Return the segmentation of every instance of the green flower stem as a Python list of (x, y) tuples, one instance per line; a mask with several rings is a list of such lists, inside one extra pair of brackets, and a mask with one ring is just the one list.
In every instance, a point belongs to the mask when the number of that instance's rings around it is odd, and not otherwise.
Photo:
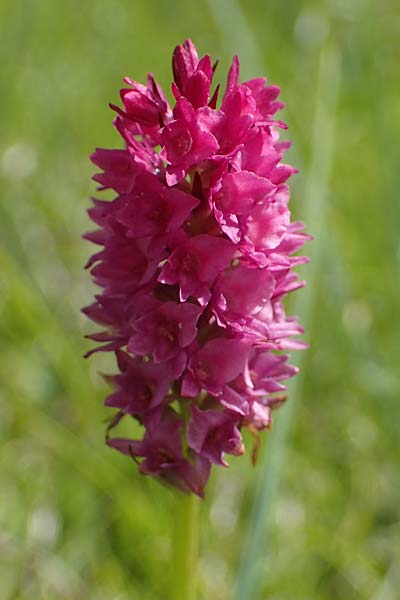
[(193, 494), (185, 495), (177, 495), (176, 496), (173, 547), (173, 571), (172, 600), (195, 600), (196, 597), (197, 579), (198, 537), (199, 523), (199, 507), (200, 499)]

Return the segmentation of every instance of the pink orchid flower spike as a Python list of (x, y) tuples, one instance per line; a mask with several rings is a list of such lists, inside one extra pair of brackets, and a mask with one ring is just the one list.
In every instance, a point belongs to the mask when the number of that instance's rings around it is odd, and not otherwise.
[[(284, 400), (285, 380), (298, 373), (281, 351), (305, 347), (296, 337), (303, 332), (295, 317), (285, 315), (284, 296), (304, 285), (292, 269), (308, 259), (295, 254), (310, 237), (302, 232), (303, 224), (290, 221), (288, 179), (297, 170), (281, 161), (290, 142), (279, 142), (279, 132), (287, 126), (274, 116), (282, 107), (278, 87), (258, 78), (239, 83), (239, 59), (234, 57), (223, 94), (213, 82), (215, 67), (209, 55), (200, 58), (193, 43), (188, 39), (173, 52), (173, 107), (150, 73), (145, 86), (127, 77), (120, 95), (122, 106), (110, 105), (116, 114), (114, 124), (124, 143), (121, 149), (96, 149), (90, 158), (100, 171), (93, 176), (100, 190), (113, 190), (115, 197), (110, 202), (94, 199), (88, 215), (98, 228), (84, 236), (99, 248), (86, 264), (99, 290), (93, 303), (83, 312), (102, 329), (88, 336), (99, 344), (86, 354), (99, 351), (115, 353), (119, 372), (105, 377), (113, 388), (104, 403), (116, 412), (107, 430), (107, 444), (137, 462), (140, 473), (154, 477), (184, 492), (203, 496), (212, 465), (228, 466), (226, 455), (240, 456), (245, 452), (241, 431), (246, 427), (255, 435), (271, 426), (271, 411)], [(140, 424), (144, 433), (139, 440), (113, 436), (119, 422), (132, 418)]]

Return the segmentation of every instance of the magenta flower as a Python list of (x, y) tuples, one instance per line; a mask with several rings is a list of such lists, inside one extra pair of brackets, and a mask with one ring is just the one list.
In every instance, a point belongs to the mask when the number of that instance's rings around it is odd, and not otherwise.
[(245, 369), (250, 347), (238, 339), (216, 338), (208, 341), (194, 353), (188, 362), (186, 372), (183, 377), (181, 389), (183, 396), (194, 397), (198, 395), (204, 390), (215, 396), (220, 396), (223, 392), (226, 385), (237, 377)]
[(117, 438), (107, 439), (108, 445), (115, 448), (121, 452), (136, 459), (141, 458), (139, 469), (142, 474), (157, 476), (162, 480), (177, 487), (185, 492), (192, 492), (200, 494), (207, 482), (211, 466), (209, 461), (199, 453), (193, 454), (189, 449), (190, 459), (183, 456), (181, 431), (183, 426), (182, 420), (178, 419), (171, 409), (166, 408), (163, 417), (144, 421), (146, 428), (146, 432), (142, 440), (134, 440), (123, 438)]
[(179, 284), (179, 295), (182, 302), (192, 296), (198, 300), (201, 306), (207, 305), (211, 297), (212, 284), (219, 273), (228, 267), (235, 251), (235, 247), (222, 237), (203, 234), (188, 238), (178, 245), (162, 268), (158, 280), (162, 283), (170, 285)]
[[(127, 87), (121, 90), (122, 107), (110, 105), (117, 114), (114, 123), (125, 144), (123, 149), (97, 149), (91, 159), (101, 171), (94, 176), (101, 189), (115, 190), (114, 201), (95, 200), (88, 214), (98, 228), (84, 236), (100, 248), (86, 263), (100, 292), (83, 312), (103, 329), (88, 336), (100, 345), (88, 352), (107, 351), (115, 352), (119, 373), (105, 378), (114, 388), (104, 403), (117, 411), (107, 430), (107, 444), (137, 461), (141, 473), (154, 476), (186, 492), (203, 496), (212, 464), (227, 466), (225, 455), (239, 455), (245, 452), (241, 431), (245, 426), (255, 433), (270, 427), (272, 409), (283, 401), (284, 381), (298, 372), (279, 351), (305, 347), (296, 337), (303, 332), (295, 317), (287, 317), (282, 301), (285, 295), (304, 285), (292, 268), (308, 260), (295, 254), (310, 237), (302, 232), (303, 224), (290, 221), (288, 178), (297, 170), (281, 161), (289, 143), (279, 141), (279, 130), (287, 126), (273, 117), (284, 105), (278, 101), (279, 89), (260, 77), (240, 84), (238, 59), (234, 57), (221, 103), (218, 103), (219, 86), (213, 88), (214, 67), (208, 55), (200, 59), (192, 42), (188, 40), (173, 53), (174, 80), (172, 87), (175, 103), (172, 108), (151, 74), (145, 86), (126, 77)], [(123, 418), (135, 418), (143, 428), (143, 439), (111, 438), (111, 432)]]
[(166, 361), (176, 356), (193, 342), (197, 334), (197, 322), (202, 311), (201, 307), (190, 303), (160, 302), (156, 308), (133, 321), (132, 326), (133, 332), (129, 340), (127, 348), (130, 353), (141, 356), (152, 355), (155, 363)]
[(237, 426), (237, 416), (234, 412), (209, 410), (200, 410), (194, 404), (191, 408), (191, 416), (189, 421), (187, 433), (188, 446), (207, 459), (212, 463), (224, 466), (228, 466), (223, 457), (224, 453), (239, 455), (244, 453), (244, 448), (239, 430)]

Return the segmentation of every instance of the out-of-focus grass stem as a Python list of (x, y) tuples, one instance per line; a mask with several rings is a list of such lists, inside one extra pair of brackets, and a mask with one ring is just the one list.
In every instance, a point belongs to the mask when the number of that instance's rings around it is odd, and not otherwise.
[[(326, 225), (325, 217), (334, 146), (335, 119), (340, 81), (340, 54), (338, 49), (332, 46), (328, 46), (321, 50), (316, 97), (316, 108), (313, 128), (311, 162), (305, 186), (305, 199), (303, 215), (308, 230), (314, 237), (314, 242), (306, 249), (312, 260), (307, 270), (308, 286), (291, 305), (292, 312), (299, 315), (306, 332), (310, 332), (314, 302), (314, 292), (316, 287), (323, 241)], [(262, 573), (269, 539), (270, 523), (279, 488), (280, 475), (284, 467), (289, 435), (297, 400), (301, 393), (302, 377), (301, 372), (288, 386), (289, 401), (280, 411), (276, 418), (267, 451), (263, 453), (259, 470), (259, 478), (238, 574), (235, 600), (251, 599), (258, 599), (262, 581)], [(304, 360), (300, 355), (297, 364)]]

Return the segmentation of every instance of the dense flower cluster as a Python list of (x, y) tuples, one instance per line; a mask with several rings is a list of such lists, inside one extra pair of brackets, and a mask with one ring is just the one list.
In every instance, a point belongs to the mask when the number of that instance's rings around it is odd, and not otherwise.
[[(122, 108), (110, 105), (116, 112), (115, 126), (125, 142), (125, 149), (97, 149), (91, 159), (102, 172), (93, 176), (102, 188), (116, 191), (114, 201), (95, 200), (88, 213), (99, 228), (85, 237), (102, 248), (87, 262), (95, 282), (103, 290), (83, 312), (104, 329), (88, 337), (101, 344), (89, 352), (114, 351), (120, 373), (107, 377), (114, 389), (104, 403), (117, 411), (108, 429), (107, 444), (136, 459), (141, 473), (153, 475), (182, 489), (202, 496), (212, 464), (227, 465), (225, 454), (240, 455), (245, 451), (240, 430), (247, 426), (254, 435), (270, 426), (270, 410), (282, 401), (283, 381), (296, 373), (281, 350), (302, 348), (304, 344), (291, 338), (303, 332), (295, 318), (285, 316), (282, 297), (303, 285), (291, 269), (307, 259), (293, 255), (308, 238), (301, 222), (290, 223), (288, 177), (297, 170), (281, 161), (289, 142), (279, 142), (279, 129), (287, 126), (272, 117), (284, 105), (276, 100), (280, 90), (261, 77), (239, 84), (239, 60), (234, 57), (222, 101), (218, 103), (219, 86), (210, 91), (215, 69), (208, 54), (200, 60), (190, 39), (174, 50), (172, 91), (176, 101), (173, 110), (150, 73), (146, 86), (126, 78), (127, 87), (121, 90)], [(127, 414), (144, 426), (143, 440), (111, 437), (111, 429)]]

